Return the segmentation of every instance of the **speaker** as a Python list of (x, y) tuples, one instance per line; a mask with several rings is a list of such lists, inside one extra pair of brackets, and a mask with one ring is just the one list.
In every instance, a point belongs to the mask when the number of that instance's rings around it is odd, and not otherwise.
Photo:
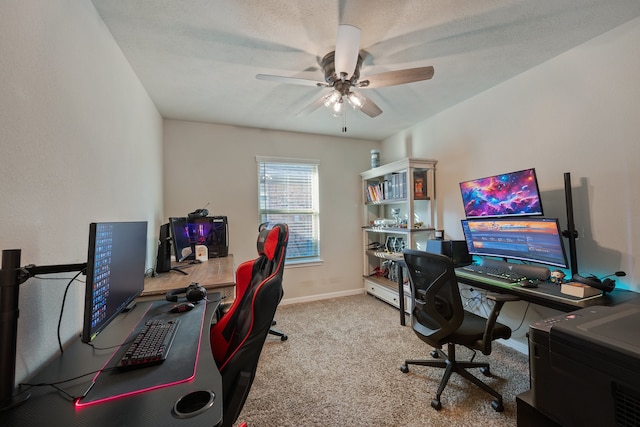
[(178, 302), (178, 296), (184, 293), (186, 298), (188, 302), (196, 303), (206, 298), (207, 293), (205, 288), (201, 286), (196, 282), (192, 282), (188, 287), (184, 288), (175, 289), (168, 292), (165, 297), (167, 301), (174, 302)]
[(472, 258), (468, 252), (466, 242), (462, 240), (447, 240), (431, 239), (427, 241), (427, 252), (435, 253), (444, 255), (450, 258), (455, 266), (458, 267), (471, 264)]
[(604, 292), (611, 292), (615, 287), (615, 280), (607, 278), (601, 280), (595, 276), (591, 275), (587, 277), (583, 277), (576, 273), (572, 277), (572, 281), (576, 282), (595, 288), (602, 290)]
[(170, 271), (171, 265), (171, 246), (170, 227), (168, 223), (167, 224), (163, 224), (160, 228), (159, 244), (157, 253), (156, 266), (155, 273), (164, 273)]
[(487, 258), (482, 260), (482, 265), (488, 267), (493, 267), (505, 270), (509, 270), (531, 279), (546, 281), (550, 279), (550, 270), (546, 267), (526, 264), (510, 263), (505, 261)]

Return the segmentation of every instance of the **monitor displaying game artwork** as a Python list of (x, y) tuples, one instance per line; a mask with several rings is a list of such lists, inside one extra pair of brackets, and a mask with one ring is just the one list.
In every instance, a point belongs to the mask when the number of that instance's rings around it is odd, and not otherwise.
[(535, 169), (528, 169), (461, 182), (460, 187), (466, 218), (519, 216), (528, 216), (543, 215), (543, 211)]

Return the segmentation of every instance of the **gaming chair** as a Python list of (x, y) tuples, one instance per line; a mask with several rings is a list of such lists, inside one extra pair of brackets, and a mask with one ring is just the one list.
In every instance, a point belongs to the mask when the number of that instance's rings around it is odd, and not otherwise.
[(236, 298), (228, 310), (211, 329), (210, 333), (212, 353), (222, 377), (223, 389), (223, 426), (232, 426), (239, 416), (254, 379), (260, 354), (274, 318), (277, 307), (283, 295), (282, 281), (288, 236), (288, 226), (284, 224), (276, 224), (271, 228), (260, 231), (257, 242), (258, 258), (241, 263), (236, 271)]

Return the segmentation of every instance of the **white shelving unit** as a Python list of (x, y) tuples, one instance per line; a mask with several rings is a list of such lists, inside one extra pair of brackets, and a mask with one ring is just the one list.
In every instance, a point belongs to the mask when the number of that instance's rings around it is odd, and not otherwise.
[[(363, 278), (366, 292), (398, 308), (400, 307), (399, 292), (395, 261), (402, 259), (403, 248), (426, 249), (426, 240), (433, 238), (436, 227), (435, 174), (436, 160), (426, 159), (406, 158), (361, 173), (364, 212), (363, 217)], [(405, 286), (404, 311), (411, 312), (410, 299), (408, 286)], [(384, 275), (386, 268), (390, 272)]]

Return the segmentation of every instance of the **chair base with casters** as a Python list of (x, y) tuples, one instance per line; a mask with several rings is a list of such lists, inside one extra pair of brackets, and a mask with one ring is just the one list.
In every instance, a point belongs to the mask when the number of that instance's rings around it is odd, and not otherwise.
[[(269, 334), (280, 337), (281, 341), (285, 341), (289, 338), (288, 337), (284, 332), (277, 330), (272, 327), (272, 328), (269, 329)], [(274, 326), (276, 325), (276, 321), (275, 320), (272, 322), (272, 326)]]
[(400, 369), (404, 373), (409, 373), (409, 365), (415, 365), (433, 367), (444, 368), (445, 372), (440, 383), (435, 396), (431, 401), (431, 405), (435, 410), (440, 410), (442, 406), (440, 398), (453, 372), (457, 373), (496, 398), (491, 403), (492, 408), (497, 412), (502, 412), (504, 409), (502, 395), (477, 378), (466, 369), (479, 368), (481, 373), (487, 377), (491, 376), (489, 363), (468, 361), (457, 361), (455, 355), (455, 344), (448, 343), (448, 355), (440, 349), (435, 349), (430, 353), (434, 360), (406, 360)]

